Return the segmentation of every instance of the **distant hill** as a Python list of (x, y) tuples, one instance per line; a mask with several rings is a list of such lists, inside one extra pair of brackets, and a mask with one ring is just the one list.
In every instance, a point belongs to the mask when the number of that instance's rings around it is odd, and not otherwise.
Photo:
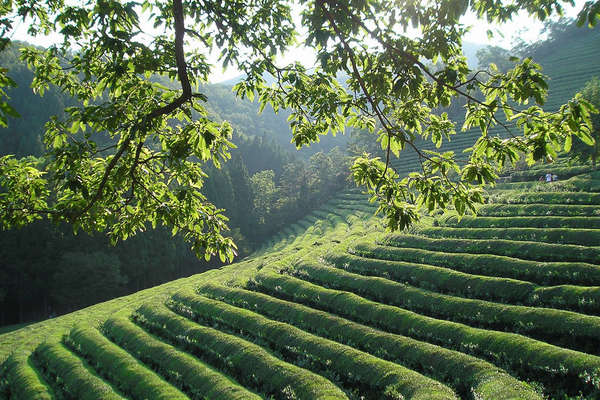
[[(543, 67), (542, 72), (549, 77), (548, 83), (549, 87), (547, 100), (543, 108), (547, 110), (555, 110), (574, 96), (593, 76), (600, 76), (600, 30), (598, 26), (592, 29), (575, 27), (575, 23), (562, 28), (548, 41), (535, 43), (521, 50), (523, 57), (531, 57)], [(445, 142), (440, 149), (447, 151), (451, 150), (458, 154), (464, 149), (471, 146), (480, 135), (479, 129), (473, 129), (463, 132), (461, 130), (464, 119), (464, 109), (455, 106), (449, 113), (454, 119), (457, 125), (457, 133), (450, 142)], [(393, 164), (401, 174), (416, 170), (420, 165), (415, 153), (405, 149), (398, 159), (393, 160)], [(502, 127), (497, 126), (490, 129), (489, 134), (504, 137), (508, 134)], [(427, 149), (434, 149), (434, 145), (430, 142), (423, 142), (422, 146)]]

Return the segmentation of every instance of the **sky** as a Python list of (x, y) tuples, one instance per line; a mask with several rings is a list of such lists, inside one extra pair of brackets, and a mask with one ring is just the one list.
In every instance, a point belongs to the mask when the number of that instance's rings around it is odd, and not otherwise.
[[(487, 22), (478, 20), (473, 13), (469, 13), (460, 21), (465, 25), (470, 27), (470, 31), (464, 36), (464, 41), (478, 44), (499, 46), (510, 49), (518, 37), (527, 42), (532, 42), (540, 39), (540, 33), (543, 27), (542, 23), (529, 17), (524, 13), (508, 23), (501, 25), (490, 26)], [(27, 23), (21, 22), (16, 24), (12, 39), (27, 41), (42, 46), (48, 46), (61, 41), (60, 35), (56, 34), (40, 37), (32, 37), (27, 34)], [(308, 68), (315, 63), (314, 53), (306, 47), (300, 46), (290, 50), (278, 60), (281, 65), (296, 61), (302, 61)], [(209, 80), (212, 84), (235, 78), (241, 74), (239, 70), (230, 67), (225, 71), (217, 64), (216, 54), (208, 59), (215, 65)], [(566, 17), (575, 17), (579, 8), (583, 5), (584, 0), (576, 0), (576, 7), (565, 6), (565, 13)], [(487, 34), (487, 30), (492, 30), (495, 35), (490, 39)], [(300, 17), (296, 17), (298, 22)]]

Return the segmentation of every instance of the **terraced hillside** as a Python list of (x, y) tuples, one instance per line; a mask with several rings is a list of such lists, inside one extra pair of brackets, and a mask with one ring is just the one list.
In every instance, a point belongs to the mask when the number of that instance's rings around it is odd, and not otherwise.
[(253, 257), (236, 264), (117, 299), (70, 314), (0, 335), (0, 399), (391, 399), (600, 399), (600, 173), (594, 173), (543, 186), (536, 182), (505, 183), (488, 196), (491, 203), (481, 208), (482, 217), (457, 219), (450, 214), (431, 218), (410, 234), (385, 234), (376, 218), (370, 218), (373, 208), (358, 191), (345, 193), (274, 238)]

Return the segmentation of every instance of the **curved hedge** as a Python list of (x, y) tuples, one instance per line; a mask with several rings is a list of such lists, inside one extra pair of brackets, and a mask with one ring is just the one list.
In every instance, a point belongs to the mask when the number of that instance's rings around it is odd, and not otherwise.
[(381, 399), (411, 399), (415, 400), (458, 399), (452, 390), (438, 382), (400, 365), (383, 360), (349, 346), (316, 336), (290, 325), (269, 319), (261, 315), (245, 309), (232, 306), (226, 303), (196, 295), (178, 293), (172, 298), (176, 302), (180, 302), (190, 309), (194, 315), (203, 320), (220, 322), (237, 331), (246, 332), (252, 336), (266, 341), (273, 349), (284, 352), (293, 353), (303, 359), (308, 359), (319, 373), (332, 372), (348, 385), (350, 390), (358, 390), (360, 394), (366, 390), (369, 394), (367, 398), (374, 396)]
[(456, 387), (463, 394), (470, 394), (475, 398), (483, 400), (523, 399), (541, 399), (540, 395), (527, 385), (515, 379), (504, 371), (481, 359), (435, 345), (410, 338), (385, 332), (298, 304), (278, 299), (261, 293), (211, 284), (205, 284), (198, 288), (201, 294), (224, 301), (238, 307), (242, 307), (293, 325), (339, 342), (348, 344), (383, 358), (424, 371), (438, 380), (442, 380)]
[(162, 342), (128, 320), (123, 318), (111, 318), (103, 324), (103, 331), (116, 343), (140, 360), (149, 365), (168, 380), (174, 383), (193, 399), (250, 399), (257, 400), (262, 398), (249, 391), (242, 386), (192, 356), (178, 350), (172, 346)]
[(600, 193), (576, 192), (545, 192), (511, 191), (502, 191), (500, 192), (492, 192), (488, 197), (488, 203), (511, 204), (524, 204), (533, 203), (556, 204), (593, 205), (600, 205)]
[(200, 356), (219, 368), (228, 372), (244, 385), (255, 388), (258, 392), (283, 400), (288, 399), (292, 396), (321, 400), (347, 399), (346, 394), (328, 380), (307, 370), (285, 362), (277, 358), (261, 347), (233, 335), (227, 334), (215, 329), (197, 324), (168, 310), (164, 305), (151, 305), (147, 304), (139, 308), (134, 315), (138, 322), (159, 335), (179, 344), (195, 354)]
[(572, 217), (550, 216), (526, 217), (520, 216), (506, 217), (464, 216), (459, 222), (457, 217), (452, 216), (443, 221), (441, 225), (465, 228), (515, 228), (519, 227), (526, 228), (569, 228), (592, 229), (600, 229), (600, 217)]
[(521, 228), (517, 227), (501, 228), (488, 227), (486, 228), (463, 228), (431, 227), (418, 229), (420, 234), (435, 238), (500, 239), (509, 239), (515, 241), (528, 241), (554, 243), (579, 245), (584, 246), (600, 246), (600, 229), (547, 228)]
[(514, 368), (519, 368), (542, 379), (548, 380), (550, 376), (567, 378), (582, 389), (588, 391), (600, 389), (600, 357), (572, 350), (562, 348), (517, 334), (470, 327), (459, 323), (432, 318), (399, 308), (378, 303), (362, 298), (352, 293), (324, 288), (299, 279), (273, 273), (261, 272), (255, 276), (257, 287), (278, 297), (282, 296), (286, 298), (344, 316), (356, 321), (379, 327), (385, 330), (469, 352), (485, 357), (493, 362), (502, 365), (507, 362)]
[(67, 398), (86, 400), (95, 400), (99, 399), (114, 400), (124, 400), (125, 398), (118, 394), (111, 385), (104, 381), (88, 368), (80, 358), (75, 355), (62, 344), (58, 343), (43, 343), (35, 350), (34, 355), (42, 368), (46, 370), (46, 374), (52, 377), (61, 391), (65, 393)]
[(581, 174), (589, 172), (592, 170), (592, 166), (579, 166), (563, 167), (549, 166), (546, 168), (541, 167), (538, 169), (532, 169), (520, 171), (515, 171), (510, 174), (510, 179), (512, 182), (531, 181), (537, 181), (540, 176), (545, 176), (547, 172), (557, 175), (559, 180), (563, 180)]
[(397, 261), (371, 259), (340, 252), (329, 252), (324, 259), (338, 268), (363, 275), (382, 277), (437, 292), (487, 300), (563, 309), (597, 315), (600, 314), (600, 288), (569, 285), (542, 287), (532, 283), (513, 279), (473, 275), (441, 267)]
[(101, 374), (105, 376), (119, 388), (124, 393), (138, 399), (175, 400), (179, 399), (184, 400), (189, 398), (177, 389), (169, 384), (125, 351), (102, 335), (98, 330), (84, 327), (77, 327), (72, 330), (67, 338), (67, 343), (86, 358)]
[(35, 367), (33, 367), (29, 358), (29, 353), (24, 351), (18, 351), (11, 354), (7, 359), (0, 367), (0, 376), (5, 379), (9, 389), (8, 397), (12, 400), (50, 400), (54, 399), (53, 391), (47, 385), (42, 377)]
[(554, 285), (569, 284), (591, 286), (600, 286), (600, 267), (593, 264), (569, 262), (541, 262), (517, 259), (503, 256), (482, 254), (448, 253), (419, 249), (406, 249), (387, 246), (375, 245), (368, 243), (360, 243), (349, 249), (351, 253), (365, 257), (396, 261), (424, 263), (435, 265), (471, 274), (500, 277), (504, 277), (533, 282), (542, 285)]
[(600, 217), (600, 207), (595, 205), (572, 205), (524, 204), (520, 205), (502, 204), (485, 204), (477, 210), (477, 214), (484, 216), (568, 216), (570, 217), (581, 216)]
[(507, 278), (476, 275), (466, 273), (446, 268), (423, 264), (367, 258), (336, 251), (331, 251), (323, 258), (338, 268), (363, 275), (380, 277), (389, 279), (438, 292), (491, 300), (515, 302), (526, 302), (538, 286), (534, 283)]
[(441, 294), (409, 286), (378, 277), (366, 277), (337, 269), (306, 262), (294, 266), (293, 272), (305, 279), (335, 289), (353, 292), (364, 296), (369, 299), (400, 307), (405, 309), (448, 320), (489, 328), (519, 332), (544, 338), (545, 340), (579, 348), (583, 347), (598, 350), (600, 343), (598, 335), (600, 331), (600, 317), (584, 315), (569, 311), (502, 304), (476, 299), (467, 299), (460, 297)]
[(386, 236), (379, 244), (395, 247), (406, 248), (414, 248), (452, 253), (485, 254), (490, 254), (528, 260), (553, 262), (557, 261), (578, 262), (594, 264), (600, 264), (600, 247), (591, 247), (572, 245), (543, 243), (500, 239), (488, 239), (484, 240), (472, 239), (438, 238), (429, 238), (422, 236), (399, 234), (392, 234)]

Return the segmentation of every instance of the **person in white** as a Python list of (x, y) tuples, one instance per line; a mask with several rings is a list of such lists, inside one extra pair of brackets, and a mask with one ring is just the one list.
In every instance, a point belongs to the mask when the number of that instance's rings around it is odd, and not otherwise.
[(552, 174), (550, 173), (548, 173), (544, 176), (546, 177), (546, 181), (547, 183), (552, 181)]

